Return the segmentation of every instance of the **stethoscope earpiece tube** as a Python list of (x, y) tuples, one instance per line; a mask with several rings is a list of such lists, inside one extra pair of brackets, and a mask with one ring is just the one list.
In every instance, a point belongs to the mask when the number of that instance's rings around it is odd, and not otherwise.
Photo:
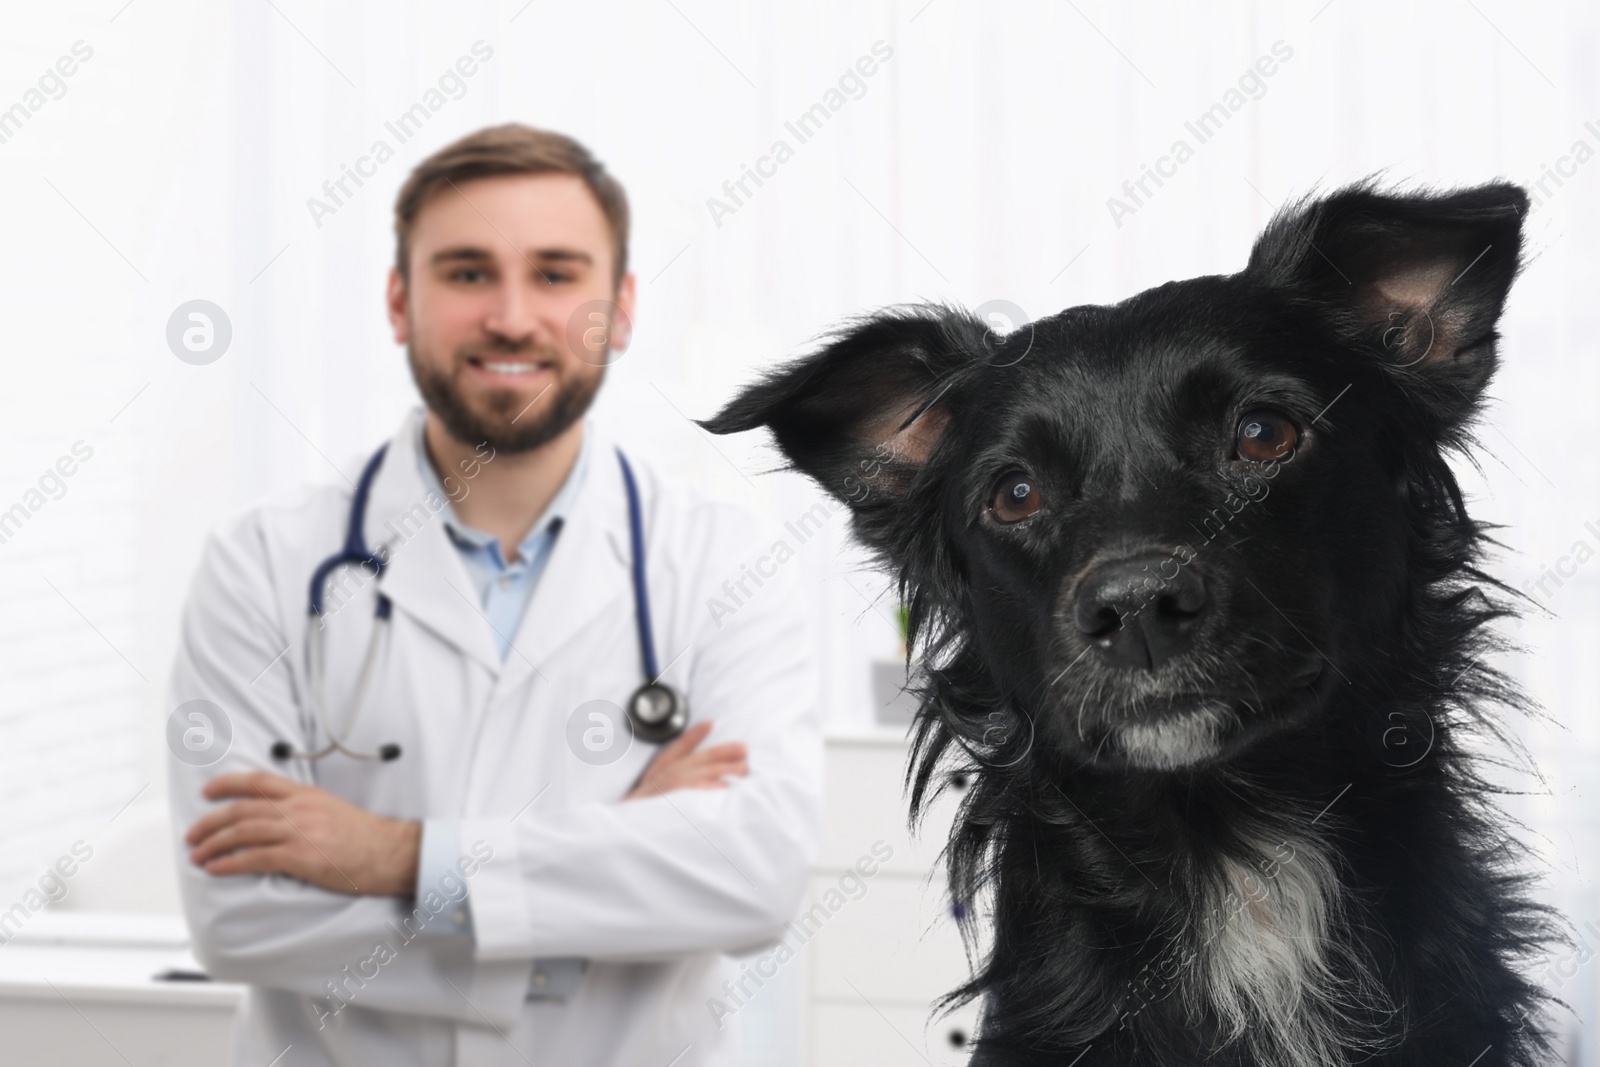
[(371, 490), (388, 448), (387, 443), (378, 449), (364, 467), (351, 501), (347, 531), (342, 549), (319, 564), (313, 572), (308, 596), (307, 669), (311, 684), (313, 708), (319, 727), (329, 736), (329, 743), (316, 751), (298, 751), (284, 739), (273, 743), (269, 753), (278, 763), (294, 758), (316, 761), (338, 750), (351, 758), (389, 762), (401, 756), (400, 745), (388, 742), (372, 753), (361, 752), (345, 746), (359, 715), (377, 661), (379, 648), (386, 640), (391, 614), (390, 600), (380, 592), (375, 601), (373, 631), (356, 685), (356, 692), (343, 733), (334, 733), (326, 716), (324, 648), (325, 589), (328, 577), (341, 566), (360, 566), (369, 580), (379, 579), (388, 565), (383, 556), (368, 549), (364, 534), (365, 515)]

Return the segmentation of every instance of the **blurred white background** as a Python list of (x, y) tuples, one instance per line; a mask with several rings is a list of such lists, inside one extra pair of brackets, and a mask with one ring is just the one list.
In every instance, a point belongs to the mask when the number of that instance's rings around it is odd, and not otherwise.
[[(1593, 789), (1600, 745), (1600, 494), (1596, 494), (1600, 203), (1600, 11), (1594, 5), (1471, 0), (1403, 4), (1356, 0), (1200, 5), (1057, 2), (636, 0), (563, 6), (543, 0), (62, 0), (1, 5), (0, 123), (0, 315), (6, 386), (0, 393), (0, 512), (25, 505), (0, 545), (0, 909), (78, 838), (102, 845), (163, 799), (165, 695), (179, 609), (205, 530), (226, 513), (306, 479), (351, 478), (416, 397), (381, 310), (394, 194), (411, 164), (480, 125), (515, 120), (568, 132), (591, 146), (628, 188), (636, 218), (631, 258), (641, 287), (634, 345), (612, 372), (600, 410), (659, 462), (787, 521), (817, 498), (755, 439), (710, 439), (692, 426), (760, 368), (797, 353), (841, 316), (904, 299), (1009, 300), (1037, 318), (1074, 304), (1109, 302), (1168, 279), (1237, 270), (1276, 204), (1367, 175), (1441, 187), (1505, 177), (1535, 188), (1527, 270), (1513, 289), (1479, 469), (1460, 466), (1478, 515), (1509, 525), (1495, 573), (1536, 596), (1550, 613), (1509, 629), (1528, 649), (1510, 664), (1549, 712), (1550, 722), (1518, 727), (1539, 770), (1514, 803), (1544, 864), (1549, 896), (1581, 924), (1600, 919)], [(870, 726), (869, 663), (898, 653), (885, 582), (862, 565), (838, 516), (801, 553), (815, 596), (824, 706), (837, 731)], [(168, 315), (196, 297), (224, 307), (234, 331), (226, 356), (205, 367), (179, 362), (164, 341)], [(481, 40), (493, 55), (403, 144), (387, 128)], [(396, 153), (329, 215), (307, 207), (381, 138)], [(1194, 154), (1137, 203), (1123, 190), (1182, 139)], [(782, 140), (793, 154), (737, 204), (723, 190)], [(1594, 965), (1555, 981), (1584, 1021), (1596, 1015)], [(834, 90), (845, 101), (804, 144), (786, 126)], [(1240, 105), (1203, 144), (1188, 127), (1233, 90)], [(100, 906), (159, 907), (160, 889), (125, 886)], [(45, 473), (77, 446), (93, 455), (59, 483)], [(61, 56), (77, 56), (74, 73), (30, 96)], [(840, 83), (876, 47), (876, 73)], [(1246, 79), (1261, 56), (1275, 57), (1271, 76)]]

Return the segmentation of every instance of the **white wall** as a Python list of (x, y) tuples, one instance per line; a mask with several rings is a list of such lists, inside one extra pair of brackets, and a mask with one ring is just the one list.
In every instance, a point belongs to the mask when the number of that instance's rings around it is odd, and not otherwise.
[[(1110, 301), (1170, 278), (1238, 269), (1256, 231), (1285, 198), (1374, 173), (1441, 186), (1503, 177), (1547, 184), (1529, 230), (1532, 264), (1514, 290), (1480, 473), (1464, 471), (1479, 514), (1509, 524), (1499, 574), (1522, 586), (1583, 544), (1600, 551), (1594, 412), (1599, 165), (1586, 160), (1559, 188), (1546, 174), (1581, 143), (1600, 151), (1593, 5), (1474, 0), (1207, 5), (824, 1), (787, 5), (691, 0), (592, 3), (273, 0), (68, 0), (50, 5), (6, 3), (0, 45), (0, 109), (17, 102), (80, 39), (94, 54), (0, 148), (0, 306), (8, 387), (0, 393), (0, 510), (11, 506), (80, 439), (94, 455), (0, 550), (1, 903), (75, 839), (164, 788), (162, 726), (177, 610), (205, 528), (234, 508), (305, 479), (349, 475), (415, 396), (380, 310), (393, 194), (409, 166), (445, 141), (486, 123), (516, 119), (568, 131), (590, 144), (629, 187), (637, 219), (632, 251), (641, 291), (635, 346), (615, 369), (602, 405), (631, 438), (720, 491), (793, 519), (816, 498), (754, 441), (709, 440), (685, 420), (710, 413), (735, 385), (849, 313), (907, 298), (1013, 301), (1037, 317), (1077, 303)], [(1584, 787), (1595, 769), (1599, 566), (1588, 562), (1540, 594), (1556, 617), (1520, 627), (1531, 653), (1515, 662), (1553, 720), (1522, 731), (1545, 777), (1518, 806), (1550, 863), (1554, 896), (1585, 920), (1600, 917), (1587, 877), (1599, 856)], [(818, 592), (826, 703), (836, 726), (868, 721), (866, 662), (896, 652), (882, 580), (862, 569), (837, 519), (801, 555)], [(1106, 201), (1162, 154), (1278, 40), (1293, 51), (1252, 99), (1135, 213), (1114, 221)], [(230, 352), (209, 367), (179, 363), (163, 341), (168, 314), (196, 296), (222, 305), (235, 331)], [(494, 55), (404, 146), (383, 130), (480, 39)], [(814, 138), (800, 145), (783, 125), (817, 102), (880, 40), (894, 53)], [(314, 221), (305, 202), (382, 137), (399, 151), (336, 214)], [(795, 154), (734, 213), (716, 220), (706, 203), (784, 138)]]

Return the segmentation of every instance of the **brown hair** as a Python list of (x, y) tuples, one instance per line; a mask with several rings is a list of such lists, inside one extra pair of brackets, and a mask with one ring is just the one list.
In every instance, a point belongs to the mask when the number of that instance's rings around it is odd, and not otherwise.
[(395, 204), (396, 267), (402, 279), (408, 278), (409, 237), (416, 218), (424, 204), (444, 187), (480, 178), (503, 175), (570, 174), (581, 178), (597, 201), (611, 232), (615, 266), (613, 282), (619, 284), (627, 268), (629, 210), (624, 188), (582, 144), (562, 134), (517, 124), (507, 124), (481, 129), (437, 151), (416, 166), (401, 188)]

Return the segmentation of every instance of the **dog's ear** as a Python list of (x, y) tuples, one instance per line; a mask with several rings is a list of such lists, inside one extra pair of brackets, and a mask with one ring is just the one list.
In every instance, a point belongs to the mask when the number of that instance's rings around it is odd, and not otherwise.
[(715, 416), (699, 423), (712, 433), (725, 434), (766, 426), (792, 465), (860, 513), (868, 507), (900, 503), (947, 430), (969, 371), (980, 365), (987, 326), (966, 312), (940, 306), (921, 305), (884, 311), (853, 323), (832, 336), (819, 351), (781, 367), (745, 389)]
[(1469, 414), (1495, 370), (1496, 325), (1520, 262), (1522, 224), (1529, 202), (1522, 188), (1502, 182), (1443, 194), (1385, 195), (1366, 183), (1281, 211), (1258, 239), (1245, 275), (1324, 305), (1338, 329), (1352, 344), (1367, 349), (1395, 371), (1448, 426)]

